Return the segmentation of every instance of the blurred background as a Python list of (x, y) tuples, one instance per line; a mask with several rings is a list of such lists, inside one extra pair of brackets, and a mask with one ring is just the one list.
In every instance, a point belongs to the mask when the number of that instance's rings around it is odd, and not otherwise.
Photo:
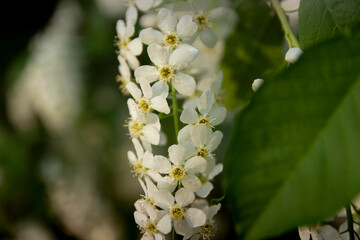
[[(136, 178), (132, 176), (126, 155), (127, 151), (133, 149), (124, 124), (129, 115), (127, 110), (126, 99), (119, 90), (115, 78), (118, 72), (118, 62), (113, 44), (116, 20), (123, 17), (126, 7), (121, 0), (40, 0), (36, 1), (10, 1), (1, 7), (6, 14), (1, 14), (0, 97), (0, 239), (39, 240), (72, 239), (95, 240), (139, 239), (139, 232), (133, 219), (134, 203), (140, 196), (142, 191)], [(274, 55), (275, 51), (281, 50), (283, 46), (281, 30), (271, 36), (268, 43), (271, 60), (249, 71), (247, 64), (255, 64), (247, 59), (242, 70), (237, 68), (235, 76), (231, 69), (233, 64), (238, 64), (238, 58), (229, 58), (224, 67), (225, 77), (225, 87), (229, 88), (229, 116), (219, 129), (226, 135), (216, 154), (218, 161), (222, 161), (231, 135), (232, 120), (235, 113), (245, 105), (251, 95), (251, 82), (256, 78), (281, 62), (281, 51)], [(218, 217), (218, 239), (235, 239), (233, 226), (225, 201)], [(223, 197), (221, 174), (215, 183), (215, 189), (209, 198)], [(235, 36), (236, 42), (246, 44), (251, 35)], [(172, 137), (171, 125), (165, 122), (164, 129)], [(241, 10), (250, 16), (249, 11), (246, 4)], [(237, 28), (245, 31), (249, 26), (241, 24)], [(242, 74), (241, 82), (230, 80), (238, 78), (237, 74)], [(266, 4), (261, 6), (266, 13), (270, 12)], [(262, 60), (260, 53), (254, 53), (258, 61)], [(274, 23), (279, 29), (279, 24), (274, 19)], [(234, 50), (228, 49), (225, 54)]]

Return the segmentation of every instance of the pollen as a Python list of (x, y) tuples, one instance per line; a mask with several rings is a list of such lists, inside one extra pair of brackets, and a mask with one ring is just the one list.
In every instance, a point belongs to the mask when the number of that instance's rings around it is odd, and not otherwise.
[(143, 176), (144, 176), (145, 172), (146, 174), (147, 169), (143, 166), (142, 161), (143, 160), (139, 160), (139, 162), (134, 164), (130, 163), (133, 169), (131, 172), (133, 172), (135, 176), (139, 178)]
[(150, 101), (148, 99), (142, 98), (138, 105), (138, 110), (139, 108), (140, 112), (145, 113), (149, 112), (150, 108)]
[(172, 217), (176, 219), (179, 219), (183, 217), (185, 213), (185, 209), (180, 207), (178, 204), (176, 204), (173, 206), (174, 207), (170, 209), (169, 212)]
[(202, 236), (204, 240), (207, 240), (211, 238), (212, 235), (213, 237), (214, 231), (213, 226), (209, 223), (207, 223), (201, 227), (201, 231), (200, 233)]
[(174, 34), (169, 34), (165, 37), (164, 41), (165, 45), (171, 46), (172, 47), (176, 47), (179, 41), (179, 38)]
[(145, 229), (146, 232), (155, 233), (159, 232), (158, 231), (156, 225), (156, 223), (152, 221), (149, 221), (146, 226)]
[(198, 14), (195, 19), (195, 20), (199, 27), (199, 30), (202, 30), (208, 22), (208, 19), (202, 14)]
[(142, 129), (144, 126), (144, 124), (142, 124), (136, 121), (135, 121), (131, 123), (130, 123), (129, 127), (131, 136), (134, 138), (136, 138), (142, 135)]
[(200, 156), (206, 159), (209, 154), (207, 149), (206, 148), (202, 148), (197, 152), (197, 156)]
[(186, 175), (184, 169), (181, 167), (177, 167), (173, 166), (173, 168), (170, 174), (170, 176), (178, 180), (182, 179), (182, 178)]
[(172, 75), (172, 69), (168, 67), (162, 67), (159, 72), (160, 73), (160, 77), (161, 79), (167, 81), (168, 83), (171, 79)]
[(124, 77), (119, 74), (115, 77), (115, 80), (118, 84), (119, 82), (119, 89), (124, 96), (130, 95), (129, 94), (129, 93), (126, 87), (127, 82)]

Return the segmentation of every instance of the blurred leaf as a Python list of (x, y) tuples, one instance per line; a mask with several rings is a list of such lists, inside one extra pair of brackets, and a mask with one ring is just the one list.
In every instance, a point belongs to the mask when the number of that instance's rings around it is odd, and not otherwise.
[(360, 22), (360, 0), (349, 0), (345, 1), (341, 0), (312, 0), (310, 1), (300, 1), (299, 14), (299, 39), (303, 48), (307, 48), (310, 46), (323, 40), (330, 39), (335, 35), (342, 32), (347, 28), (359, 22)]
[(238, 117), (226, 158), (226, 195), (235, 218), (237, 232), (242, 239), (260, 239), (265, 237), (278, 235), (303, 224), (308, 224), (325, 218), (340, 208), (360, 190), (359, 174), (360, 170), (360, 68), (360, 31), (346, 39), (335, 39), (306, 51), (299, 62), (277, 76), (267, 80), (254, 96), (250, 104)]
[(237, 11), (239, 18), (236, 28), (226, 42), (226, 46), (222, 68), (224, 72), (224, 87), (227, 92), (226, 106), (230, 108), (238, 107), (244, 104), (252, 93), (251, 86), (254, 79), (261, 78), (264, 73), (272, 70), (278, 67), (283, 60), (282, 53), (283, 33), (279, 22), (276, 16), (272, 13), (270, 8), (264, 1), (254, 0), (242, 0), (238, 6)]

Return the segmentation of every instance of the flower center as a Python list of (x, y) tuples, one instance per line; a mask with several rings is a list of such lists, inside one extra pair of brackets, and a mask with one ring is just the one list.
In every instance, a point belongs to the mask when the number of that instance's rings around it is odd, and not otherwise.
[(198, 14), (195, 19), (196, 22), (199, 26), (199, 30), (202, 30), (203, 28), (208, 22), (207, 17), (202, 14)]
[(141, 124), (136, 121), (135, 121), (131, 123), (129, 129), (130, 127), (130, 132), (132, 137), (136, 138), (142, 135), (142, 129), (144, 126), (144, 124)]
[(178, 219), (182, 218), (185, 212), (185, 209), (182, 208), (176, 204), (175, 204), (173, 208), (169, 211), (171, 216), (176, 219)]
[(200, 156), (206, 159), (208, 155), (208, 150), (204, 148), (202, 148), (197, 152), (197, 156)]
[(200, 124), (204, 124), (208, 127), (210, 127), (212, 122), (208, 115), (204, 116), (202, 116), (199, 118), (197, 123)]
[(142, 100), (140, 101), (138, 105), (138, 109), (143, 113), (147, 113), (150, 109), (149, 103), (150, 101), (146, 99), (142, 98)]
[(175, 47), (177, 44), (179, 40), (177, 36), (174, 34), (168, 34), (165, 39), (165, 44), (170, 46)]
[(155, 233), (157, 233), (158, 232), (155, 222), (149, 221), (146, 226), (145, 229), (146, 232)]
[(161, 79), (166, 81), (169, 82), (171, 78), (172, 74), (172, 69), (168, 67), (162, 67), (160, 70), (160, 77)]
[(135, 176), (140, 177), (142, 177), (145, 173), (147, 169), (142, 165), (142, 160), (140, 160), (136, 163), (131, 163), (131, 165), (133, 169), (131, 172), (133, 172)]
[(185, 170), (184, 172), (183, 168), (179, 167), (174, 167), (171, 172), (170, 174), (171, 176), (172, 177), (178, 180), (183, 178), (185, 175)]
[(201, 231), (200, 233), (203, 237), (203, 239), (210, 239), (210, 238), (213, 234), (213, 226), (209, 223), (205, 224), (205, 225), (201, 227)]

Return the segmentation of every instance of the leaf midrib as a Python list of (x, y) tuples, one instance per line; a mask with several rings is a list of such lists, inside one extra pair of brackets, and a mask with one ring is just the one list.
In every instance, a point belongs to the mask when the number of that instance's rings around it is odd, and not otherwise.
[[(321, 138), (328, 128), (333, 120), (334, 120), (336, 116), (338, 116), (339, 111), (341, 111), (342, 107), (352, 94), (351, 93), (355, 90), (356, 86), (360, 81), (359, 76), (357, 76), (355, 81), (351, 84), (350, 85), (347, 92), (345, 93), (343, 98), (339, 103), (334, 109), (331, 114), (329, 114), (330, 117), (325, 122), (322, 128), (321, 128), (316, 136), (312, 142), (308, 145), (309, 147), (307, 151), (304, 151), (304, 154), (298, 158), (298, 162), (293, 169), (284, 180), (283, 182), (275, 193), (272, 198), (269, 199), (268, 204), (267, 203), (265, 207), (263, 207), (261, 213), (265, 213), (269, 210), (268, 209), (272, 204), (272, 203), (281, 192), (288, 182), (289, 180), (295, 173), (299, 168), (299, 167), (307, 157), (312, 151), (319, 139), (321, 139)], [(252, 231), (264, 214), (259, 214), (253, 222), (254, 224), (251, 225), (250, 230), (246, 237), (251, 236)]]

